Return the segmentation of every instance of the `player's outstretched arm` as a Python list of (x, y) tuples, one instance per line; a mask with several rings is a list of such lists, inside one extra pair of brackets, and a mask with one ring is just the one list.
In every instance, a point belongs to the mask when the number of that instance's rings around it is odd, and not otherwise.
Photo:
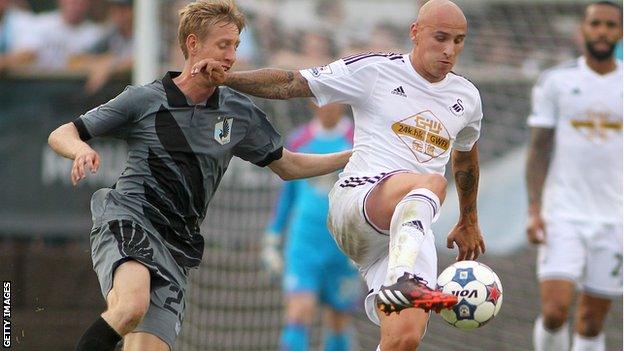
[(542, 193), (550, 162), (553, 147), (554, 133), (554, 129), (550, 128), (544, 128), (532, 127), (526, 165), (525, 176), (529, 206), (528, 221), (526, 230), (528, 239), (531, 243), (537, 244), (545, 242), (545, 231), (543, 219), (541, 216), (541, 207)]
[(299, 97), (313, 97), (313, 94), (308, 84), (308, 81), (303, 77), (299, 71), (292, 71), (286, 70), (265, 68), (258, 70), (228, 73), (223, 84), (244, 93), (264, 98), (273, 99), (287, 99)]
[(316, 154), (294, 153), (284, 149), (282, 156), (279, 160), (273, 161), (269, 166), (270, 169), (284, 180), (289, 180), (313, 177), (330, 173), (345, 167), (351, 155), (351, 150), (336, 153), (324, 154)]
[(71, 179), (73, 186), (86, 177), (86, 171), (88, 170), (94, 173), (98, 170), (100, 162), (100, 157), (88, 144), (81, 140), (78, 131), (72, 122), (62, 125), (52, 132), (48, 138), (48, 143), (53, 150), (58, 154), (64, 157), (74, 160), (71, 172)]
[(225, 85), (244, 93), (268, 99), (288, 99), (298, 97), (314, 97), (306, 79), (297, 71), (267, 68), (249, 71), (233, 72), (226, 72), (218, 61), (211, 59), (205, 59), (195, 63), (191, 70), (192, 77), (202, 76), (205, 84), (214, 85)]
[(460, 217), (458, 223), (452, 230), (447, 238), (447, 247), (452, 249), (455, 242), (458, 247), (458, 253), (457, 260), (472, 260), (477, 259), (480, 254), (485, 252), (485, 243), (478, 225), (477, 208), (477, 199), (479, 175), (478, 148), (475, 144), (471, 151), (465, 152), (454, 150), (451, 157), (454, 176), (458, 195), (460, 210)]

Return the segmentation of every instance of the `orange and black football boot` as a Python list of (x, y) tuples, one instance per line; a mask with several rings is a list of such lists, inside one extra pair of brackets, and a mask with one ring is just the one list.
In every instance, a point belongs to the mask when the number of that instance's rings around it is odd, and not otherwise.
[(443, 309), (450, 308), (458, 303), (458, 298), (454, 295), (441, 292), (441, 291), (432, 289), (427, 286), (425, 280), (412, 274), (405, 272), (403, 276), (399, 278), (396, 283), (389, 286), (382, 286), (376, 297), (376, 304), (381, 311), (388, 315), (394, 312), (398, 313), (404, 309), (409, 308), (420, 308), (427, 312), (432, 310), (438, 313)]

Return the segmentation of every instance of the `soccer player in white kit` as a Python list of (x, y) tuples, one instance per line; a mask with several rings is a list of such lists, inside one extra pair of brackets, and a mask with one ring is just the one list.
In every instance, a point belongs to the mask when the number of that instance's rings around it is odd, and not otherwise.
[[(246, 93), (267, 98), (313, 97), (318, 105), (336, 102), (352, 105), (355, 127), (353, 155), (330, 194), (329, 228), (339, 246), (358, 266), (370, 289), (365, 305), (369, 318), (381, 326), (380, 350), (416, 350), (425, 331), (430, 311), (447, 308), (457, 303), (456, 296), (434, 290), (437, 274), (437, 260), (431, 224), (437, 218), (446, 190), (445, 166), (451, 158), (457, 184), (461, 212), (459, 221), (447, 238), (448, 247), (459, 246), (458, 260), (476, 259), (486, 248), (478, 226), (476, 204), (479, 170), (476, 142), (479, 136), (482, 114), (479, 92), (467, 79), (450, 72), (464, 46), (468, 23), (458, 6), (447, 0), (432, 0), (423, 6), (410, 32), (414, 46), (411, 54), (364, 54), (347, 57), (325, 66), (299, 71), (264, 69), (248, 72), (227, 73), (224, 84)], [(196, 64), (193, 73), (214, 77), (223, 74), (217, 65), (205, 60)]]
[(569, 351), (568, 313), (577, 285), (580, 292), (572, 351), (601, 351), (606, 349), (602, 327), (613, 298), (622, 295), (622, 129), (623, 109), (622, 63), (613, 57), (614, 47), (622, 35), (622, 10), (620, 6), (610, 2), (598, 2), (587, 7), (582, 23), (585, 51), (582, 57), (544, 72), (533, 90), (533, 110), (528, 120), (532, 132), (526, 171), (529, 202), (529, 216), (527, 231), (529, 241), (539, 245), (537, 268), (541, 295), (541, 315), (534, 326), (534, 343), (536, 351)]

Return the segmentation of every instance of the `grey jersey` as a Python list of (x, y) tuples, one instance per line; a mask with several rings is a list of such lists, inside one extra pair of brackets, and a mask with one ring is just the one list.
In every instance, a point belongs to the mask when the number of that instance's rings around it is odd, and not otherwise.
[(113, 136), (126, 140), (129, 151), (125, 168), (113, 189), (98, 190), (91, 199), (94, 227), (98, 227), (112, 220), (125, 219), (136, 221), (146, 229), (154, 231), (160, 235), (177, 263), (183, 267), (194, 267), (199, 265), (203, 251), (203, 239), (198, 229), (205, 216), (207, 207), (232, 157), (236, 156), (263, 167), (282, 156), (282, 139), (267, 120), (265, 114), (245, 96), (227, 87), (219, 87), (204, 105), (189, 106), (186, 98), (172, 80), (180, 73), (169, 72), (162, 79), (141, 87), (128, 87), (117, 97), (79, 117), (74, 122), (82, 140), (98, 136)]

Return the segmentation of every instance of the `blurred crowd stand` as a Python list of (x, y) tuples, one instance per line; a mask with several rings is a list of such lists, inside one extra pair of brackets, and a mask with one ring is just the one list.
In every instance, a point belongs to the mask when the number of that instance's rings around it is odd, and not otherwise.
[[(51, 10), (36, 12), (32, 11), (32, 4), (24, 0), (0, 0), (0, 74), (13, 76), (40, 77), (55, 77), (62, 79), (66, 77), (81, 77), (85, 79), (84, 93), (93, 94), (100, 90), (114, 74), (129, 76), (133, 62), (133, 19), (132, 0), (55, 0)], [(93, 16), (97, 11), (100, 16)], [(104, 10), (104, 15), (98, 10)]]
[(9, 68), (17, 66), (26, 61), (32, 60), (30, 50), (34, 45), (34, 32), (23, 29), (31, 27), (33, 20), (33, 15), (24, 3), (12, 0), (0, 0), (0, 72), (4, 71)]

